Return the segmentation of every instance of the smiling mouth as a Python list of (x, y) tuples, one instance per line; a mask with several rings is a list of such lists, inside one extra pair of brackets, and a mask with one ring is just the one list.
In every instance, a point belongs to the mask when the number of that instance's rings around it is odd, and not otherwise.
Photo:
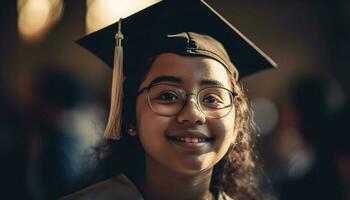
[(173, 141), (187, 143), (204, 143), (209, 142), (213, 139), (209, 138), (200, 138), (196, 137), (180, 136), (167, 136), (167, 138)]

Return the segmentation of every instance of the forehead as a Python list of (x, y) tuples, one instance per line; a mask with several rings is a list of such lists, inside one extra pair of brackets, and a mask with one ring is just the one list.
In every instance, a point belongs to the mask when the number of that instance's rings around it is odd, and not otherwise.
[(206, 81), (208, 82), (213, 81), (219, 82), (224, 87), (230, 88), (230, 78), (226, 68), (219, 62), (213, 59), (207, 57), (197, 56), (184, 56), (172, 53), (162, 53), (157, 56), (154, 61), (150, 67), (149, 71), (141, 85), (141, 87), (147, 86), (155, 79), (162, 76), (172, 76), (178, 78), (182, 82), (179, 84), (186, 86), (193, 87), (201, 82)]

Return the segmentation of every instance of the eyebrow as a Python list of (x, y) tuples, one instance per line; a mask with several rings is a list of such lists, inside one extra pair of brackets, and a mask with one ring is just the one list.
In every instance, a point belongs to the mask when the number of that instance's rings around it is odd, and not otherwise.
[(160, 76), (156, 78), (151, 81), (150, 86), (151, 86), (160, 82), (171, 82), (179, 84), (183, 82), (182, 81), (180, 78), (173, 76)]
[(217, 80), (211, 79), (205, 79), (200, 81), (200, 85), (212, 85), (221, 87), (225, 87), (224, 84)]
[[(152, 80), (150, 84), (151, 86), (158, 83), (163, 82), (172, 82), (177, 84), (181, 84), (183, 82), (180, 78), (173, 76), (160, 76)], [(205, 80), (201, 80), (200, 83), (201, 86), (206, 85), (212, 85), (217, 86), (224, 87), (224, 86), (220, 81), (212, 79), (203, 79)]]

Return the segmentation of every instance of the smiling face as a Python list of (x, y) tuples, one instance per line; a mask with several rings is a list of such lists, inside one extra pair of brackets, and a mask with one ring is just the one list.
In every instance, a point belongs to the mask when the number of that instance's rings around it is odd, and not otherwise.
[[(234, 129), (235, 113), (235, 108), (232, 108), (229, 114), (222, 118), (217, 119), (206, 117), (198, 108), (196, 101), (195, 95), (190, 95), (183, 109), (175, 115), (171, 116), (163, 116), (154, 112), (148, 104), (147, 95), (147, 91), (143, 91), (137, 98), (136, 109), (137, 132), (146, 154), (146, 165), (153, 164), (167, 168), (181, 174), (193, 174), (207, 170), (211, 170), (216, 163), (224, 156), (228, 149), (235, 139)], [(202, 89), (208, 87), (219, 86), (224, 87), (232, 91), (229, 76), (224, 66), (211, 58), (182, 56), (170, 53), (164, 53), (157, 56), (144, 80), (140, 85), (139, 90), (149, 85), (157, 79), (158, 84), (171, 84), (183, 89), (188, 93), (192, 93), (196, 94)]]

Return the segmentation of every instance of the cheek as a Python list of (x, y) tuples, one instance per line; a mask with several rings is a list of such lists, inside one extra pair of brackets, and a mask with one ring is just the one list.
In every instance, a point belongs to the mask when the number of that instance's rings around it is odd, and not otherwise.
[(227, 115), (227, 116), (216, 121), (210, 121), (211, 125), (209, 126), (211, 130), (210, 131), (215, 134), (216, 139), (219, 144), (218, 145), (220, 149), (219, 151), (224, 151), (225, 154), (227, 150), (231, 144), (235, 142), (236, 135), (235, 130), (234, 124), (235, 120), (235, 116), (236, 115), (232, 114)]
[(225, 117), (220, 119), (220, 128), (224, 134), (223, 134), (226, 140), (227, 139), (232, 140), (234, 138), (235, 126), (235, 116), (234, 112), (231, 112), (230, 114)]
[(138, 134), (140, 138), (142, 143), (144, 143), (144, 141), (149, 141), (153, 140), (153, 142), (157, 141), (161, 141), (164, 138), (165, 132), (171, 122), (171, 118), (167, 117), (163, 117), (156, 114), (152, 111), (148, 105), (147, 100), (139, 100), (137, 101), (136, 110), (136, 116), (137, 134)]

